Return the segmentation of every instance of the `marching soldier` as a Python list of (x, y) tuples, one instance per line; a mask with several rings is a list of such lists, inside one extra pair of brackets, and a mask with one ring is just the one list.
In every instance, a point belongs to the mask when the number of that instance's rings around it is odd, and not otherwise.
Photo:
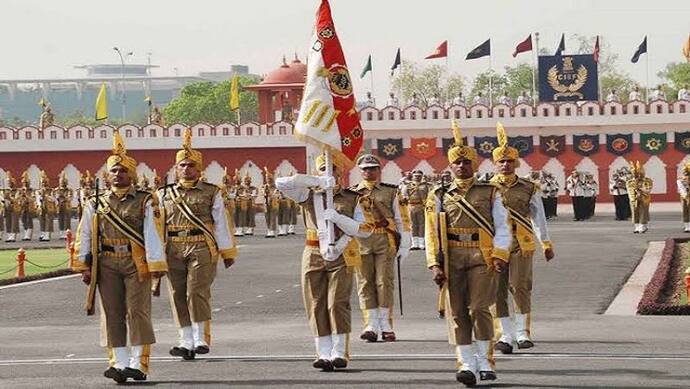
[(425, 250), (424, 233), (425, 222), (424, 219), (424, 205), (429, 192), (432, 186), (423, 180), (423, 173), (419, 170), (415, 170), (412, 175), (412, 181), (406, 185), (406, 196), (410, 209), (412, 228), (412, 243), (411, 250)]
[(19, 192), (16, 186), (16, 181), (9, 170), (7, 173), (7, 184), (8, 188), (4, 190), (4, 214), (6, 238), (5, 242), (15, 242), (19, 233), (19, 220), (21, 212), (21, 204), (19, 196)]
[(83, 209), (87, 202), (89, 196), (94, 195), (94, 180), (89, 171), (87, 170), (85, 174), (81, 176), (80, 182), (78, 212), (78, 216), (81, 221), (81, 219)]
[(278, 236), (287, 236), (289, 227), (292, 222), (292, 210), (294, 201), (288, 197), (281, 191), (279, 191), (280, 195), (278, 210)]
[(66, 239), (66, 231), (71, 228), (72, 205), (73, 191), (68, 186), (68, 182), (64, 172), (60, 174), (58, 186), (53, 191), (54, 197), (57, 202), (57, 213), (59, 233), (60, 239)]
[(232, 177), (227, 173), (227, 166), (224, 170), (223, 183), (222, 187), (221, 187), (226, 209), (230, 218), (234, 221), (235, 215), (235, 210), (236, 206), (235, 203), (236, 189), (234, 185), (234, 181)]
[(586, 220), (594, 216), (596, 204), (596, 198), (599, 192), (597, 183), (594, 179), (592, 174), (587, 173), (583, 184), (584, 190), (584, 195), (583, 197), (585, 206)]
[(240, 229), (240, 233), (234, 236), (252, 235), (255, 227), (255, 200), (258, 195), (258, 189), (252, 185), (252, 180), (248, 172), (246, 172), (242, 183), (237, 190), (237, 200), (239, 204), (238, 225)]
[(20, 217), (24, 231), (22, 241), (28, 241), (32, 240), (33, 224), (33, 220), (37, 212), (37, 208), (35, 200), (34, 190), (30, 186), (30, 181), (28, 171), (25, 171), (22, 175), (22, 187), (18, 189), (17, 193), (20, 206)]
[(265, 202), (265, 213), (264, 213), (266, 222), (267, 230), (265, 237), (268, 238), (275, 238), (278, 227), (278, 213), (280, 198), (280, 194), (276, 188), (272, 176), (266, 167), (264, 167), (264, 184), (262, 187), (262, 192)]
[(690, 167), (690, 163), (686, 163), (683, 168), (682, 176), (677, 179), (677, 189), (680, 196), (681, 205), (682, 209), (682, 218), (684, 226), (684, 232), (690, 232)]
[(187, 360), (194, 359), (196, 354), (205, 354), (210, 351), (211, 335), (211, 286), (215, 278), (218, 259), (222, 258), (226, 269), (232, 266), (237, 256), (237, 250), (232, 233), (233, 228), (231, 220), (226, 209), (221, 189), (215, 185), (200, 181), (203, 164), (202, 153), (191, 148), (191, 129), (185, 129), (183, 148), (176, 153), (175, 163), (178, 181), (159, 189), (167, 237), (166, 250), (168, 266), (169, 293), (171, 297), (174, 317), (179, 330), (179, 344), (170, 349), (170, 354)]
[(240, 225), (241, 205), (240, 199), (238, 198), (238, 194), (241, 183), (241, 176), (239, 170), (236, 168), (230, 185), (229, 183), (227, 195), (232, 201), (234, 208), (232, 214), (234, 224), (235, 228), (234, 236), (243, 236), (243, 229)]
[(648, 229), (647, 225), (650, 219), (649, 212), (649, 208), (651, 201), (651, 193), (653, 182), (650, 178), (646, 177), (644, 169), (637, 160), (636, 163), (630, 162), (631, 172), (632, 176), (626, 181), (626, 185), (629, 197), (632, 212), (634, 227), (634, 233), (645, 233)]
[[(312, 366), (327, 371), (347, 367), (349, 356), (349, 334), (351, 330), (351, 312), (350, 299), (353, 283), (352, 269), (360, 266), (361, 258), (357, 241), (352, 237), (366, 237), (371, 234), (372, 226), (365, 223), (361, 208), (357, 201), (358, 194), (340, 185), (344, 170), (342, 164), (336, 163), (334, 171), (334, 178), (324, 176), (326, 165), (325, 157), (321, 155), (315, 160), (320, 176), (296, 175), (278, 178), (276, 185), (280, 191), (297, 202), (302, 208), (306, 230), (306, 243), (302, 258), (302, 285), (305, 307), (311, 330), (315, 338), (317, 357)], [(335, 209), (325, 209), (325, 190), (333, 187)], [(335, 224), (335, 245), (329, 245), (327, 224), (328, 219)]]
[(559, 185), (554, 176), (550, 173), (543, 171), (540, 178), (542, 191), (542, 200), (544, 207), (547, 220), (553, 218), (557, 216), (557, 209), (558, 195)]
[(134, 186), (137, 162), (127, 155), (124, 143), (118, 131), (113, 133), (113, 151), (106, 164), (111, 186), (96, 197), (91, 195), (85, 205), (77, 232), (75, 247), (78, 257), (72, 269), (82, 273), (82, 279), (89, 287), (86, 308), (89, 315), (94, 313), (96, 287), (100, 294), (105, 345), (109, 356), (109, 367), (103, 375), (121, 384), (130, 378), (136, 381), (146, 380), (149, 369), (151, 346), (156, 341), (151, 320), (151, 279), (161, 277), (167, 270), (163, 240), (162, 222), (157, 198), (150, 193), (136, 190)]
[[(496, 298), (496, 315), (499, 320), (502, 334), (494, 349), (509, 355), (513, 350), (513, 342), (517, 343), (519, 349), (532, 348), (534, 344), (530, 337), (530, 325), (533, 261), (533, 255), (536, 249), (536, 239), (542, 244), (545, 260), (550, 261), (554, 256), (554, 251), (549, 237), (543, 205), (538, 185), (528, 180), (520, 178), (514, 173), (519, 164), (518, 150), (508, 145), (504, 128), (499, 122), (497, 126), (498, 146), (491, 153), (498, 173), (490, 181), (500, 188), (504, 204), (510, 216), (509, 221), (512, 227), (513, 241), (510, 252), (508, 271), (500, 274)], [(512, 294), (515, 308), (514, 317), (510, 316), (508, 304), (509, 290)]]
[(383, 342), (391, 342), (396, 340), (391, 315), (394, 304), (394, 279), (396, 259), (403, 261), (409, 254), (411, 243), (411, 229), (408, 210), (398, 193), (397, 186), (380, 182), (381, 168), (379, 159), (369, 153), (358, 158), (357, 164), (364, 180), (350, 189), (360, 194), (359, 200), (366, 222), (376, 226), (371, 236), (359, 239), (362, 260), (362, 264), (356, 273), (360, 306), (364, 313), (365, 328), (360, 338), (369, 342), (376, 342), (380, 333)]
[(501, 193), (492, 184), (479, 182), (474, 176), (478, 161), (476, 149), (464, 145), (460, 130), (453, 121), (454, 144), (448, 151), (449, 166), (456, 178), (449, 183), (443, 183), (431, 190), (426, 203), (426, 252), (427, 266), (432, 272), (434, 282), (441, 286), (447, 311), (449, 342), (456, 347), (458, 369), (456, 379), (467, 386), (476, 385), (478, 375), (480, 380), (496, 380), (492, 344), (494, 329), (490, 308), (495, 302), (498, 273), (504, 272), (507, 266), (511, 237), (508, 225), (508, 213), (503, 204)]
[(39, 220), (40, 232), (39, 241), (50, 241), (50, 235), (53, 231), (53, 222), (59, 207), (56, 205), (57, 193), (50, 188), (50, 185), (49, 179), (45, 171), (41, 171), (41, 186), (35, 193)]

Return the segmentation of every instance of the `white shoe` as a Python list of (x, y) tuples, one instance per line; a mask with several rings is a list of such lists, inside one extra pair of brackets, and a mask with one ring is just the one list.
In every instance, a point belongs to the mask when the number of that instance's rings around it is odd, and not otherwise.
[(234, 236), (244, 236), (243, 231), (241, 227), (236, 227), (235, 230)]
[(267, 238), (271, 238), (276, 236), (275, 231), (273, 230), (267, 230), (267, 232), (265, 236)]
[(529, 335), (529, 330), (527, 322), (527, 314), (515, 314), (515, 339), (518, 344), (518, 348), (524, 348), (519, 346), (525, 342), (533, 343)]
[(640, 233), (646, 233), (648, 230), (647, 224), (641, 224)]
[(378, 335), (380, 334), (379, 317), (379, 309), (370, 309), (366, 310), (367, 320), (367, 324), (364, 331), (370, 331), (375, 333)]
[(690, 232), (690, 223), (684, 223), (684, 232)]
[(287, 234), (295, 234), (295, 225), (289, 225), (287, 230)]
[(244, 228), (244, 234), (247, 235), (253, 235), (253, 228), (249, 227), (245, 227), (247, 228)]

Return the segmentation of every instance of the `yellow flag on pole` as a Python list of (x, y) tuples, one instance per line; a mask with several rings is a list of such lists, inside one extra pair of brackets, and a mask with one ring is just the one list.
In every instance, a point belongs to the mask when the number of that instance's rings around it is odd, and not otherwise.
[(100, 89), (96, 100), (95, 109), (95, 120), (103, 120), (108, 118), (107, 101), (107, 94), (105, 82), (103, 82)]
[(231, 80), (230, 95), (230, 108), (233, 112), (240, 108), (239, 89), (238, 80), (238, 76), (234, 75)]
[(690, 34), (684, 44), (683, 49), (683, 54), (689, 64), (690, 62)]

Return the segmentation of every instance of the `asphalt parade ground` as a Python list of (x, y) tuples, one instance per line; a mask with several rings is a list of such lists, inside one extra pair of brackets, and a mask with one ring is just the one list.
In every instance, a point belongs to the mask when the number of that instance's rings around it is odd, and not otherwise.
[[(437, 291), (424, 264), (423, 252), (417, 251), (402, 265), (404, 317), (396, 306), (395, 325), (398, 342), (366, 344), (357, 339), (362, 327), (356, 294), (352, 296), (353, 311), (352, 358), (349, 369), (327, 374), (310, 367), (315, 351), (303, 310), (299, 274), (303, 237), (299, 235), (269, 240), (259, 236), (240, 238), (240, 258), (230, 270), (219, 269), (213, 289), (212, 353), (195, 361), (183, 362), (169, 356), (167, 351), (177, 340), (166, 289), (153, 302), (153, 316), (158, 344), (154, 345), (149, 381), (127, 385), (158, 387), (297, 387), (428, 388), (434, 386), (462, 386), (455, 381), (454, 351), (447, 342), (445, 321), (437, 318), (436, 304)], [(648, 234), (633, 234), (631, 222), (615, 222), (609, 212), (585, 222), (573, 222), (567, 214), (549, 223), (557, 257), (548, 265), (539, 254), (535, 259), (534, 313), (533, 336), (537, 347), (508, 356), (497, 355), (498, 380), (484, 387), (585, 388), (593, 387), (664, 388), (690, 386), (690, 317), (659, 317), (615, 316), (603, 314), (643, 255), (649, 241), (658, 241), (673, 236), (683, 236), (679, 212), (653, 212)], [(100, 348), (98, 316), (86, 317), (82, 309), (85, 288), (76, 275), (62, 278), (0, 288), (0, 388), (82, 388), (113, 387), (117, 384), (101, 376), (107, 366), (104, 349)]]

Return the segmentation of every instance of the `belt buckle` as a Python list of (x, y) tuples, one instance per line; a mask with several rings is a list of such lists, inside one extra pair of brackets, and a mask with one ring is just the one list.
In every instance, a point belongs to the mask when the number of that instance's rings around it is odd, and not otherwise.
[(471, 239), (471, 234), (467, 233), (460, 233), (462, 234), (458, 234), (459, 240), (462, 241), (470, 241)]
[(113, 251), (116, 253), (121, 254), (125, 254), (129, 252), (129, 248), (128, 245), (115, 245), (111, 247), (113, 247)]
[(188, 236), (188, 231), (186, 230), (181, 230), (183, 231), (178, 231), (178, 237), (183, 237), (183, 238)]

